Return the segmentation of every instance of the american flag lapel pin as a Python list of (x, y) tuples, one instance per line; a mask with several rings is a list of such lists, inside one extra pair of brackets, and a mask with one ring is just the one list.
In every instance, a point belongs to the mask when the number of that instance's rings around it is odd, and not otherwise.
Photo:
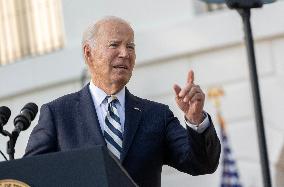
[(141, 112), (141, 110), (139, 108), (135, 107), (134, 108), (134, 109)]

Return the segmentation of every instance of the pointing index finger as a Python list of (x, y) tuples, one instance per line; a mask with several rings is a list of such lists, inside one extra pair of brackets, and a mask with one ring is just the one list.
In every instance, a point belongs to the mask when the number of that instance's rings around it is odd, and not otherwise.
[(190, 70), (188, 73), (187, 83), (193, 84), (194, 80), (194, 74), (193, 70)]

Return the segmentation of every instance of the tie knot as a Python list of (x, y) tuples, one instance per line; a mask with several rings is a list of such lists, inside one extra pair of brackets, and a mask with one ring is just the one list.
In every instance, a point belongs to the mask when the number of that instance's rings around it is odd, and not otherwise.
[(107, 103), (109, 104), (117, 101), (118, 100), (116, 96), (114, 95), (110, 95), (106, 96)]

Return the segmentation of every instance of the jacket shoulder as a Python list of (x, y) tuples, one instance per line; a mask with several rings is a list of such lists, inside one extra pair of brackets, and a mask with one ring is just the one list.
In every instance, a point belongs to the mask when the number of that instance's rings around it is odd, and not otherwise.
[(169, 106), (165, 104), (150, 100), (150, 99), (141, 98), (137, 96), (135, 96), (133, 95), (135, 99), (136, 100), (143, 104), (143, 106), (147, 109), (160, 109), (162, 110), (169, 109)]
[(80, 90), (80, 91), (75, 92), (64, 95), (45, 104), (41, 107), (46, 106), (47, 106), (52, 110), (64, 110), (64, 108), (69, 109), (73, 108), (79, 100), (81, 95), (83, 91), (84, 90)]
[(74, 101), (78, 100), (79, 94), (80, 96), (80, 91), (77, 92), (71, 93), (70, 93), (62, 96), (47, 103), (45, 104), (50, 105), (58, 105), (67, 104)]

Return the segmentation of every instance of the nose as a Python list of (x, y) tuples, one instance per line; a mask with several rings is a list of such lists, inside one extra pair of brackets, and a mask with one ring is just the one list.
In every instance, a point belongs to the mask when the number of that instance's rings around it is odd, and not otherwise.
[(121, 46), (119, 52), (119, 57), (122, 58), (129, 58), (129, 52), (127, 48), (128, 47)]

